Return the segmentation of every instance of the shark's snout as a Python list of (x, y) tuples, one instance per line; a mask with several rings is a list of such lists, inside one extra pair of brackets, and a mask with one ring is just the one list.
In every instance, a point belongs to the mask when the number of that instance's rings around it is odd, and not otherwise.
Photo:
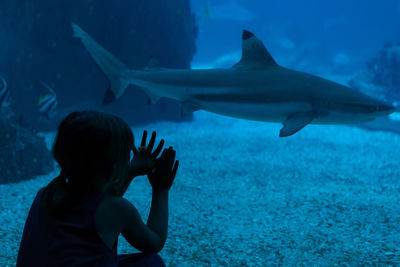
[(387, 115), (392, 113), (396, 111), (396, 108), (394, 106), (387, 104), (380, 104), (382, 105), (377, 105), (376, 107), (376, 111), (380, 113), (386, 114)]

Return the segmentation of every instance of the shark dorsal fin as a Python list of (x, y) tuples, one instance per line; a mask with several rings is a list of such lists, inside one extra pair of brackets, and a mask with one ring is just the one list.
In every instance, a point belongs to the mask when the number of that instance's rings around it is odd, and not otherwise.
[(161, 66), (159, 62), (155, 57), (151, 57), (148, 63), (144, 69), (146, 71), (156, 70), (161, 69)]
[(260, 69), (272, 66), (277, 66), (277, 64), (267, 50), (262, 42), (253, 34), (247, 30), (243, 30), (242, 39), (242, 55), (241, 59), (238, 63), (233, 66), (233, 68), (240, 69)]

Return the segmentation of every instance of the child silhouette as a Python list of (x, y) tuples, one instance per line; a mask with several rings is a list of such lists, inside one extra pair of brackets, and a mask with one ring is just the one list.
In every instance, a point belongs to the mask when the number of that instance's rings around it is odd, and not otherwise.
[[(61, 174), (38, 192), (29, 212), (19, 250), (16, 266), (166, 266), (158, 253), (163, 247), (167, 238), (168, 216), (168, 192), (174, 180), (179, 164), (175, 159), (175, 152), (172, 148), (164, 149), (160, 157), (158, 158), (164, 144), (162, 139), (153, 152), (156, 136), (154, 131), (146, 147), (147, 132), (144, 131), (140, 148), (135, 148), (133, 134), (129, 126), (120, 118), (95, 111), (82, 111), (69, 114), (60, 124), (52, 151), (54, 157), (61, 169)], [(150, 213), (146, 225), (142, 220), (136, 208), (123, 196), (133, 178), (140, 175), (147, 175), (153, 190)], [(143, 252), (134, 254), (117, 255), (117, 242), (120, 232), (133, 247)], [(132, 149), (134, 156), (130, 159)]]

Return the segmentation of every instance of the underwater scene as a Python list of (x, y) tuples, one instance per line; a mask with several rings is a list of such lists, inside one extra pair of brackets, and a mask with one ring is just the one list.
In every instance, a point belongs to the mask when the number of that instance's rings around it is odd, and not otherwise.
[(400, 4), (398, 0), (367, 1), (267, 0), (96, 0), (0, 0), (0, 266), (400, 266)]

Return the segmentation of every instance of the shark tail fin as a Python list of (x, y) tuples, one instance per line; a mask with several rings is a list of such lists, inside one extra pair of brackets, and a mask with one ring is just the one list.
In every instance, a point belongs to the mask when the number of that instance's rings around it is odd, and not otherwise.
[(72, 24), (73, 32), (73, 36), (81, 39), (82, 42), (89, 54), (96, 64), (106, 76), (109, 82), (109, 87), (106, 92), (104, 97), (103, 104), (104, 105), (110, 104), (120, 97), (125, 91), (129, 83), (122, 79), (122, 74), (128, 69), (122, 62), (103, 47), (93, 39), (84, 31), (76, 24)]

